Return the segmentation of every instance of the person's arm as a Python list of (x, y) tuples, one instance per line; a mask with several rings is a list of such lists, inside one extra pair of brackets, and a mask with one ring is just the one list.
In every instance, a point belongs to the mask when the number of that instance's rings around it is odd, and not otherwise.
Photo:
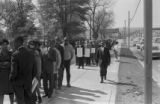
[(61, 63), (61, 56), (59, 51), (57, 49), (57, 54), (58, 58), (57, 56), (58, 60), (58, 64), (57, 67), (59, 70)]
[(108, 52), (108, 62), (110, 66), (111, 61), (111, 57), (109, 49)]
[(56, 61), (57, 63), (56, 50), (55, 49), (51, 49), (49, 52), (50, 56), (49, 54), (51, 60), (52, 60), (53, 67), (53, 71), (54, 73), (57, 67)]
[(40, 67), (42, 67), (41, 62), (42, 64), (40, 54), (38, 51), (35, 51), (35, 57), (37, 68), (37, 73), (36, 77), (39, 78), (40, 78), (41, 74), (41, 72), (42, 68)]
[(75, 52), (73, 47), (72, 46), (71, 44), (70, 47), (71, 57), (71, 61), (74, 57)]
[[(33, 59), (33, 67), (32, 71), (33, 69), (32, 74), (32, 78), (36, 77), (38, 71), (37, 70), (37, 64), (35, 58), (34, 58)], [(34, 54), (33, 56), (34, 57)]]
[(11, 71), (9, 77), (9, 78), (12, 82), (17, 76), (18, 66), (18, 56), (19, 55), (15, 54), (11, 56)]

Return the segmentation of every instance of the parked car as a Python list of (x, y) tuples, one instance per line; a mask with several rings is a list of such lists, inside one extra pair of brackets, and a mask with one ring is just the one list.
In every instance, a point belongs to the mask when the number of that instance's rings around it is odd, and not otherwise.
[(152, 55), (153, 59), (155, 57), (160, 57), (160, 37), (157, 37), (153, 38), (153, 39), (152, 43), (153, 41), (152, 46)]

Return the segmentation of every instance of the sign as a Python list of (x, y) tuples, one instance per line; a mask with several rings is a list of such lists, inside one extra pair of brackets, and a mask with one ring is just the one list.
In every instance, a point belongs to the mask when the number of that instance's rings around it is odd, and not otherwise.
[(83, 56), (83, 52), (82, 48), (77, 48), (77, 57), (82, 57)]
[(90, 57), (90, 49), (89, 48), (85, 48), (85, 55), (83, 56), (87, 57)]
[(95, 48), (91, 48), (91, 53), (95, 53)]

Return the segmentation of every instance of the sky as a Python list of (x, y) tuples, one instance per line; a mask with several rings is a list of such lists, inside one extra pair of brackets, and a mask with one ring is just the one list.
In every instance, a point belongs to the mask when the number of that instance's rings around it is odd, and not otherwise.
[[(131, 18), (133, 17), (135, 10), (138, 4), (139, 0), (115, 0), (115, 2), (113, 6), (112, 5), (112, 9), (114, 13), (115, 24), (114, 27), (124, 27), (124, 22), (126, 19), (127, 25), (128, 27), (128, 11), (130, 11), (130, 14)], [(139, 6), (135, 17), (131, 24), (131, 27), (143, 27), (144, 16), (142, 15), (144, 15), (143, 11), (144, 11), (143, 7), (144, 9), (143, 2), (145, 0), (141, 0), (141, 2)], [(153, 27), (160, 27), (160, 0), (152, 0), (153, 2)]]

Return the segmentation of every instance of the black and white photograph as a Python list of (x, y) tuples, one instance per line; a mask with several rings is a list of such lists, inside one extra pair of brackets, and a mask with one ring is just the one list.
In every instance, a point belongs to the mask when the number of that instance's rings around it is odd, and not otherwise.
[(0, 104), (160, 104), (160, 0), (0, 0)]

